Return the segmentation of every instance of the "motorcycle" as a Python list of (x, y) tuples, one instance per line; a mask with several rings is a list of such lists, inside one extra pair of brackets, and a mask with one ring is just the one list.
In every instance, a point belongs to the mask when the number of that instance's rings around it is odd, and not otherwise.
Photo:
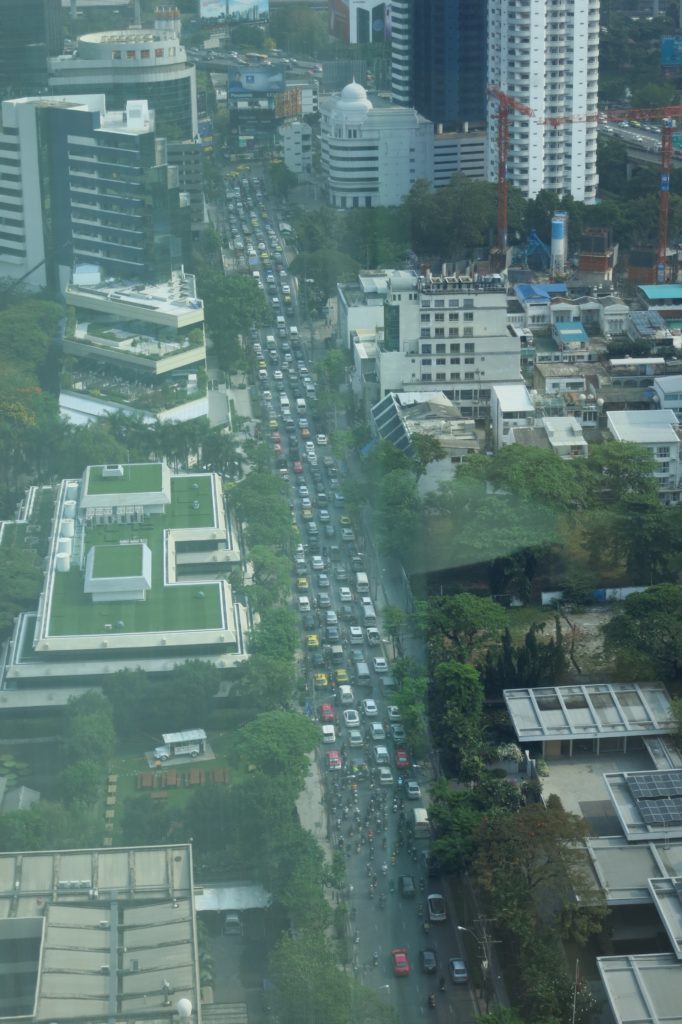
[(435, 993), (431, 993), (428, 997), (427, 1004), (429, 1008), (436, 1008), (436, 998)]
[(378, 952), (374, 952), (372, 960), (373, 964), (374, 967), (378, 966), (379, 960), (379, 956)]
[(446, 989), (446, 983), (445, 979), (442, 975), (439, 980), (439, 987), (441, 992), (444, 992)]

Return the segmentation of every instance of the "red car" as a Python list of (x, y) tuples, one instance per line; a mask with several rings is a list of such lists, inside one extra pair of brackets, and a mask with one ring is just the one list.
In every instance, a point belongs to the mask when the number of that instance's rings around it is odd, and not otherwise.
[(319, 714), (321, 723), (334, 723), (335, 719), (335, 714), (333, 706), (327, 702), (320, 705)]
[(326, 762), (328, 770), (341, 770), (342, 766), (341, 759), (339, 752), (335, 750), (331, 750), (326, 753)]
[(298, 460), (293, 462), (293, 472), (296, 474), (302, 474), (303, 470), (302, 463)]
[(410, 759), (407, 753), (404, 749), (397, 749), (395, 753), (395, 764), (398, 769), (406, 769), (410, 767)]
[(410, 966), (406, 948), (405, 947), (391, 949), (391, 954), (393, 965), (393, 975), (401, 977), (410, 975)]

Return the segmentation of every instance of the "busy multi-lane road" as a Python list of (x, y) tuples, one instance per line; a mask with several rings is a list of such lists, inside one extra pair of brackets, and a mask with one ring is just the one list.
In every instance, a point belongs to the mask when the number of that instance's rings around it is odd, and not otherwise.
[(329, 845), (345, 857), (347, 886), (344, 898), (350, 912), (349, 926), (350, 970), (406, 1023), (426, 1014), (442, 1020), (454, 1013), (461, 1022), (473, 1020), (474, 1008), (458, 932), (440, 880), (429, 859), (430, 833), (425, 775), (412, 762), (394, 694), (389, 655), (381, 638), (381, 610), (371, 598), (380, 591), (365, 559), (361, 527), (348, 516), (338, 467), (327, 438), (314, 418), (315, 375), (297, 325), (296, 282), (290, 277), (276, 215), (269, 208), (259, 179), (245, 178), (227, 188), (226, 242), (265, 292), (271, 322), (252, 334), (263, 437), (272, 447), (277, 472), (287, 481), (292, 520), (300, 539), (292, 559), (292, 599), (301, 621), (301, 670), (306, 680), (306, 712), (320, 725), (319, 766)]

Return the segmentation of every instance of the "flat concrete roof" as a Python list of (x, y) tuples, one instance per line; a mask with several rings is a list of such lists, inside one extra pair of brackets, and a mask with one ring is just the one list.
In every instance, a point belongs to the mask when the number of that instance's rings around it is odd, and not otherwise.
[(177, 1000), (188, 999), (198, 1024), (201, 1020), (198, 953), (193, 897), (191, 851), (189, 844), (169, 846), (13, 853), (0, 855), (0, 923), (6, 935), (21, 931), (28, 919), (42, 923), (41, 945), (35, 956), (37, 978), (32, 1019), (46, 1021), (90, 1021), (95, 1018), (128, 1024), (142, 1016), (159, 1021), (177, 1021)]
[(675, 430), (679, 425), (677, 417), (672, 409), (652, 409), (648, 410), (633, 410), (613, 411), (607, 412), (607, 422), (609, 430), (615, 439), (619, 441), (626, 441), (643, 444), (678, 444), (679, 438)]
[(524, 742), (595, 737), (601, 738), (642, 735), (667, 735), (672, 729), (671, 707), (669, 695), (662, 684), (593, 683), (580, 685), (556, 686), (504, 691), (504, 698), (520, 743)]
[(619, 1024), (682, 1024), (682, 965), (671, 952), (645, 955), (604, 957), (597, 958), (597, 963), (615, 1021)]
[(649, 889), (662, 922), (665, 928), (677, 959), (682, 960), (682, 877), (676, 878), (649, 878)]
[(649, 882), (653, 879), (661, 881), (682, 875), (682, 842), (660, 843), (651, 842), (631, 843), (623, 836), (591, 837), (585, 842), (595, 878), (602, 889), (609, 906), (643, 904), (651, 904), (652, 898)]
[(529, 394), (525, 384), (492, 384), (491, 389), (497, 398), (500, 407), (503, 412), (533, 412), (535, 408)]

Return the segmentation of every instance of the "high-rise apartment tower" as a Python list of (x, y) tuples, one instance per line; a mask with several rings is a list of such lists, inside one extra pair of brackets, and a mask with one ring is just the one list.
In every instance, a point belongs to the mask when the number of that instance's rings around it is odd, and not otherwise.
[[(487, 62), (489, 83), (533, 109), (534, 117), (530, 118), (512, 111), (509, 120), (508, 182), (522, 190), (527, 197), (534, 197), (542, 189), (570, 195), (576, 200), (590, 202), (595, 200), (598, 179), (596, 162), (600, 0), (488, 0)], [(490, 99), (488, 109), (487, 176), (494, 181), (497, 173), (497, 103)]]

